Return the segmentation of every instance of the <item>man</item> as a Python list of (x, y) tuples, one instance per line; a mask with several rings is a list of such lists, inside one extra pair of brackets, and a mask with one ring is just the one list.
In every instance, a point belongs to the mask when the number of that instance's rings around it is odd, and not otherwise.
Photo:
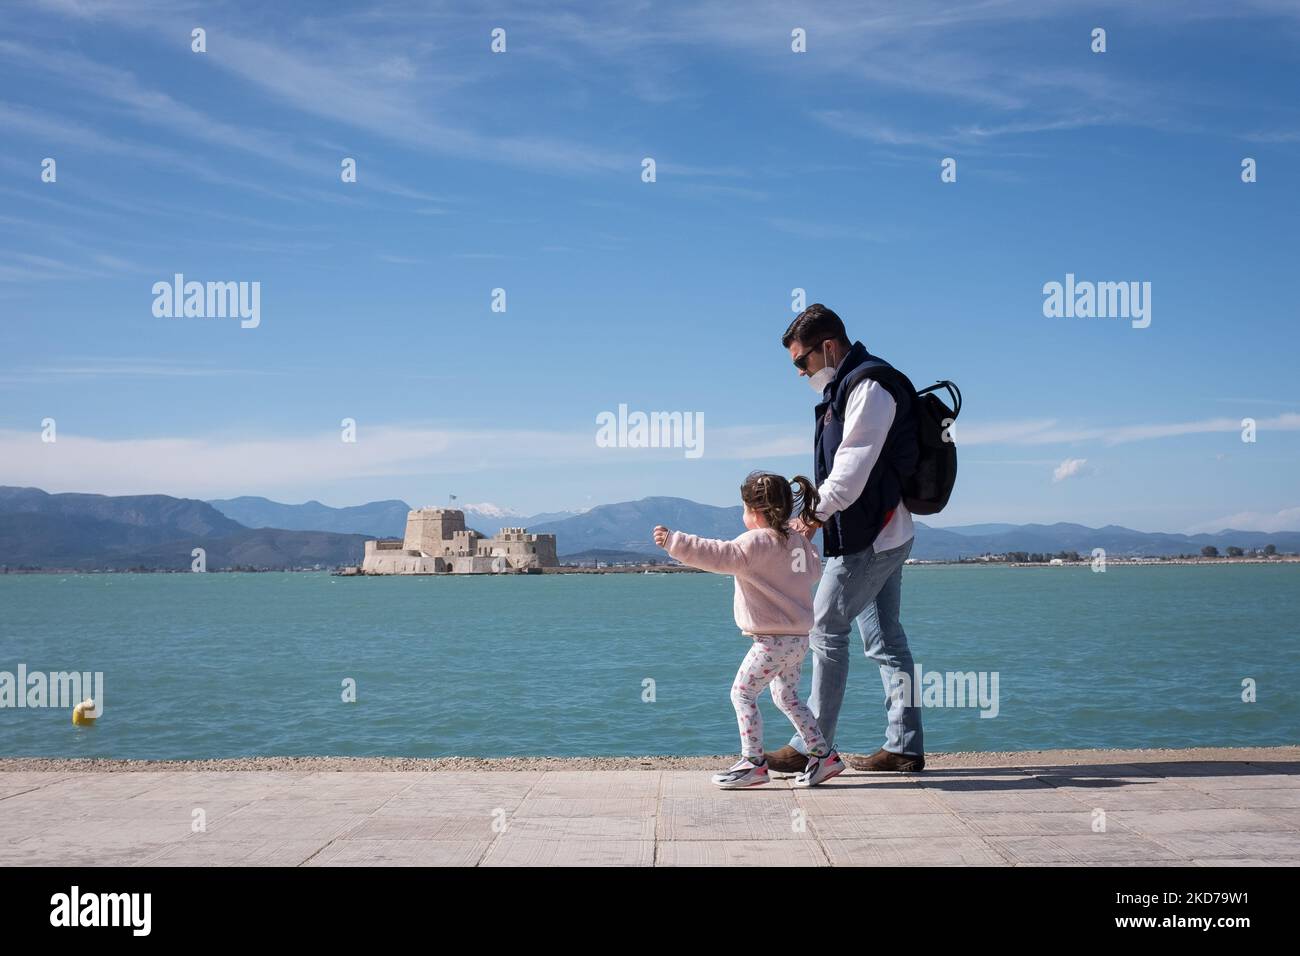
[[(856, 617), (867, 657), (879, 664), (888, 721), (884, 746), (868, 759), (849, 761), (858, 770), (916, 772), (925, 768), (920, 710), (898, 689), (910, 687), (915, 665), (899, 617), (903, 565), (912, 548), (913, 521), (901, 499), (902, 478), (914, 470), (916, 458), (915, 390), (905, 376), (857, 342), (850, 343), (839, 315), (816, 303), (794, 319), (782, 339), (801, 377), (806, 377), (819, 397), (815, 435), (815, 475), (821, 498), (815, 521), (800, 530), (822, 529), (825, 564), (814, 601), (814, 624), (809, 636), (813, 656), (812, 689), (809, 705), (828, 744), (834, 740), (849, 669), (848, 639)], [(771, 770), (793, 773), (805, 770), (808, 747), (798, 734), (790, 744), (767, 756)]]

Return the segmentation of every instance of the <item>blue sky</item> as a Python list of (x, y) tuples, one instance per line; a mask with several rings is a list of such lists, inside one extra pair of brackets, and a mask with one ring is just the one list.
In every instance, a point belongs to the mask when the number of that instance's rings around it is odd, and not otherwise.
[[(961, 476), (951, 507), (933, 523), (1073, 521), (1157, 530), (1300, 529), (1296, 258), (1300, 203), (1300, 6), (1293, 3), (1065, 3), (313, 4), (92, 2), (6, 3), (0, 23), (0, 482), (63, 491), (266, 497), (341, 505), (394, 496), (418, 504), (489, 501), (527, 514), (663, 494), (732, 505), (743, 474), (757, 466), (792, 474), (810, 469), (813, 396), (779, 345), (795, 287), (842, 314), (853, 336), (924, 384), (944, 376), (962, 385)], [(261, 282), (261, 323), (153, 316), (152, 285), (180, 273), (192, 280)], [(1151, 322), (1043, 316), (1043, 286), (1070, 273), (1082, 280), (1151, 282)], [(596, 447), (596, 416), (619, 408), (704, 414), (704, 451)], [(340, 181), (342, 158), (357, 160), (357, 183)], [(1241, 182), (1242, 158), (1257, 160), (1258, 182)], [(957, 182), (940, 182), (943, 158), (957, 159)], [(1257, 420), (1257, 442), (1241, 441), (1241, 418)], [(792, 29), (807, 31), (807, 53), (791, 52)], [(340, 441), (342, 419), (356, 419), (357, 442)], [(506, 53), (490, 52), (492, 29), (506, 30)], [(57, 182), (41, 182), (43, 158), (57, 160)], [(1091, 52), (1093, 28), (1106, 29), (1106, 53)], [(191, 51), (193, 28), (206, 30), (207, 53)], [(491, 311), (492, 289), (506, 289), (506, 312)], [(40, 441), (45, 418), (55, 419), (57, 442)], [(643, 158), (655, 159), (657, 181), (642, 182)]]

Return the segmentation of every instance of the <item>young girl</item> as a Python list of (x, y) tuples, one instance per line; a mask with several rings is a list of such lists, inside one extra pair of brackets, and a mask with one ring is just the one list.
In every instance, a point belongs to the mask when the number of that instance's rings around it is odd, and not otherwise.
[(656, 526), (653, 540), (684, 565), (735, 576), (734, 614), (738, 627), (754, 641), (738, 672), (730, 694), (738, 719), (742, 749), (741, 761), (712, 779), (722, 789), (736, 789), (768, 783), (768, 770), (762, 744), (762, 720), (757, 699), (769, 682), (776, 706), (788, 717), (809, 747), (809, 759), (805, 771), (796, 776), (794, 786), (812, 787), (844, 771), (844, 763), (823, 739), (814, 717), (797, 695), (802, 663), (808, 649), (808, 632), (813, 623), (812, 590), (820, 574), (820, 558), (809, 539), (788, 526), (797, 499), (801, 520), (812, 520), (819, 500), (815, 485), (802, 475), (794, 479), (798, 492), (782, 476), (753, 471), (741, 487), (745, 526), (750, 529), (732, 541), (702, 538)]

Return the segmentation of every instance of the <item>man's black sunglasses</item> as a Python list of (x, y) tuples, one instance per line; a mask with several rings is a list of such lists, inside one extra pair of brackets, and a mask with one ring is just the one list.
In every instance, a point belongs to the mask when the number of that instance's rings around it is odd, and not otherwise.
[(826, 339), (812, 346), (800, 355), (793, 359), (793, 363), (798, 370), (802, 371), (806, 371), (806, 367), (809, 356), (823, 345), (830, 339)]

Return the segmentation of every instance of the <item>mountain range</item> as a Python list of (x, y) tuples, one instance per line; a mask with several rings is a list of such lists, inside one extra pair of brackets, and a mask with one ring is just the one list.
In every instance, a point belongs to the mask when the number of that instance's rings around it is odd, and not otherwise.
[[(206, 501), (161, 495), (111, 496), (88, 494), (49, 494), (39, 489), (0, 486), (0, 568), (101, 569), (188, 569), (193, 547), (203, 547), (209, 569), (331, 567), (360, 562), (367, 537), (402, 537), (409, 505), (395, 499), (345, 508), (333, 508), (314, 501), (292, 506), (256, 496)], [(1096, 529), (1069, 523), (1020, 525), (995, 523), (939, 528), (917, 521), (913, 558), (947, 560), (1016, 551), (1054, 553), (1073, 550), (1085, 555), (1098, 546), (1114, 557), (1198, 554), (1203, 546), (1257, 548), (1272, 544), (1283, 553), (1300, 552), (1300, 532), (1267, 533), (1226, 530), (1213, 534), (1147, 533), (1112, 525)], [(560, 556), (609, 561), (638, 556), (663, 557), (650, 538), (656, 523), (708, 537), (730, 538), (744, 531), (741, 506), (718, 507), (673, 497), (651, 497), (637, 501), (600, 505), (582, 513), (561, 512), (522, 517), (501, 509), (464, 508), (468, 525), (490, 536), (503, 526), (526, 526), (531, 532), (555, 534)]]
[(311, 530), (254, 529), (246, 527), (205, 502), (159, 495), (113, 497), (89, 494), (49, 494), (39, 489), (0, 486), (0, 567), (90, 570), (184, 570), (191, 567), (193, 548), (204, 548), (207, 567), (213, 570), (236, 567), (271, 568), (329, 567), (358, 563), (363, 557), (365, 534), (341, 534)]
[[(1203, 546), (1212, 545), (1224, 552), (1227, 547), (1260, 548), (1271, 543), (1281, 552), (1300, 551), (1300, 532), (1263, 533), (1226, 530), (1213, 534), (1148, 533), (1113, 525), (1095, 529), (1072, 523), (1018, 525), (1001, 523), (936, 528), (914, 519), (916, 533), (912, 556), (924, 560), (952, 560), (1017, 551), (1052, 554), (1073, 550), (1087, 556), (1095, 548), (1103, 548), (1111, 557), (1198, 554)], [(702, 536), (730, 538), (744, 531), (741, 505), (727, 508), (699, 504), (685, 499), (648, 497), (639, 501), (599, 506), (574, 517), (530, 526), (529, 531), (555, 534), (561, 556), (596, 549), (654, 555), (663, 553), (651, 541), (651, 532), (656, 523)]]
[[(263, 497), (245, 496), (236, 498), (212, 500), (207, 502), (226, 516), (249, 528), (278, 528), (292, 530), (326, 531), (383, 538), (400, 538), (404, 536), (407, 514), (413, 508), (405, 502), (393, 499), (340, 508), (332, 508), (314, 500), (298, 505), (279, 503)], [(493, 506), (453, 503), (446, 506), (465, 512), (467, 526), (491, 537), (503, 527), (529, 526), (574, 516), (578, 512), (558, 512), (527, 516)]]

